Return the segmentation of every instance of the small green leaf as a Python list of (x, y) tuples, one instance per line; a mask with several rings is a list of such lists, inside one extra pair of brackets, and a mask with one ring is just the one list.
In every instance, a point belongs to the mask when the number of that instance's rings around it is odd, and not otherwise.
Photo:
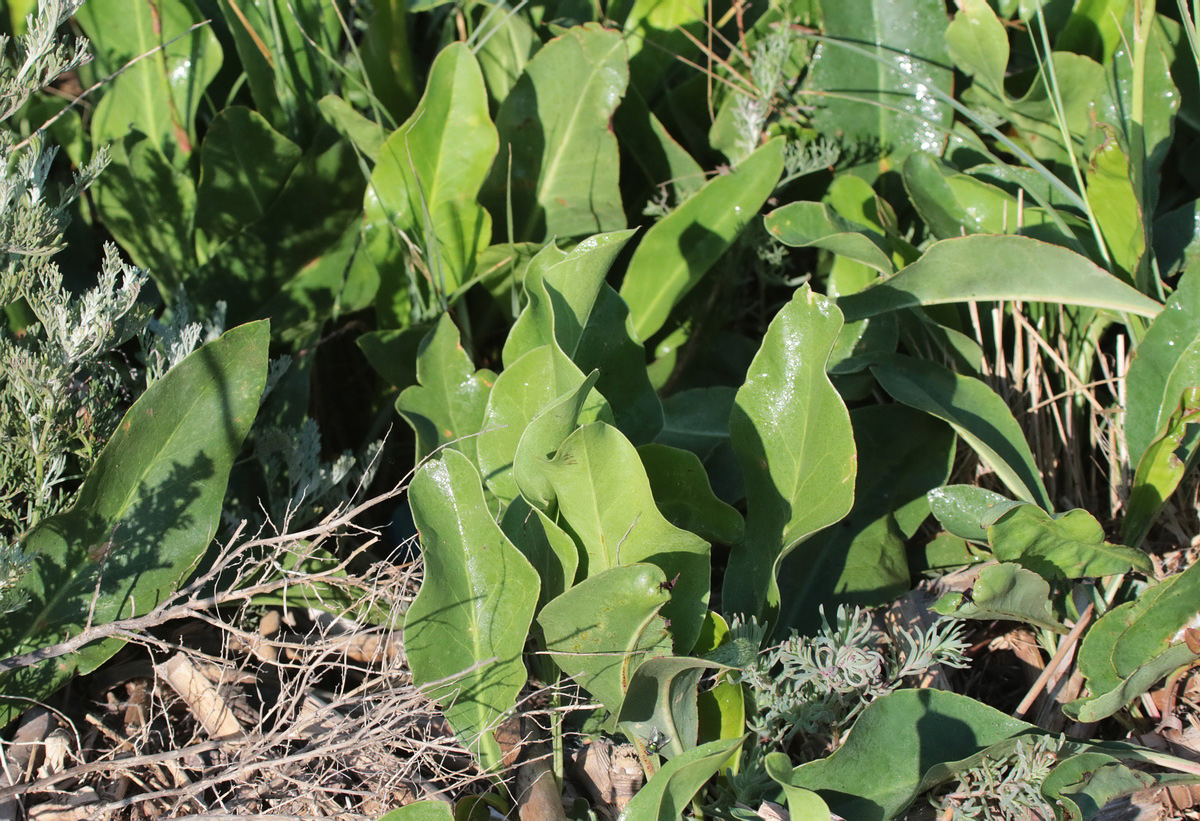
[(631, 312), (637, 338), (644, 342), (662, 328), (673, 308), (700, 280), (754, 218), (773, 190), (783, 170), (784, 139), (776, 139), (764, 145), (743, 161), (730, 174), (718, 175), (648, 231), (633, 254), (620, 291)]
[(326, 120), (353, 144), (366, 157), (374, 163), (379, 161), (384, 143), (388, 135), (380, 124), (366, 118), (342, 98), (331, 94), (321, 98), (317, 103)]
[(947, 593), (930, 608), (943, 615), (982, 620), (998, 619), (1019, 621), (1061, 633), (1069, 632), (1055, 618), (1052, 610), (1049, 584), (1041, 576), (1016, 564), (1004, 563), (986, 566), (979, 572), (969, 597), (961, 593)]
[(601, 421), (580, 428), (564, 441), (555, 458), (541, 466), (557, 497), (561, 524), (577, 539), (586, 557), (580, 572), (587, 578), (617, 566), (646, 562), (659, 566), (672, 582), (669, 604), (663, 610), (664, 617), (669, 618), (677, 652), (686, 653), (696, 641), (707, 609), (710, 581), (709, 544), (697, 535), (671, 525), (656, 507), (647, 478), (636, 449), (617, 429)]
[(775, 575), (781, 559), (800, 541), (844, 517), (852, 508), (856, 470), (855, 447), (849, 414), (824, 369), (842, 323), (840, 313), (831, 301), (803, 286), (772, 320), (737, 398), (728, 426), (747, 487), (746, 540), (733, 550), (724, 585), (724, 608), (727, 613), (764, 614), (777, 610), (780, 596)]
[(404, 642), (414, 684), (441, 705), (448, 721), (485, 770), (501, 766), (501, 749), (492, 732), (511, 709), (528, 676), (521, 656), (539, 593), (539, 576), (520, 552), (509, 542), (488, 511), (478, 473), (467, 457), (454, 450), (444, 450), (438, 458), (427, 462), (418, 470), (409, 491), (413, 516), (421, 538), (425, 570), (424, 581), (404, 620)]
[(893, 274), (894, 267), (886, 252), (869, 237), (863, 226), (856, 225), (842, 218), (827, 205), (815, 202), (796, 202), (774, 210), (765, 217), (766, 229), (783, 244), (795, 247), (816, 247), (863, 264), (886, 276)]
[(1095, 751), (1081, 753), (1061, 760), (1044, 780), (1042, 786), (1043, 795), (1062, 807), (1069, 821), (1073, 821), (1093, 818), (1113, 800), (1153, 787), (1157, 781), (1153, 775), (1130, 768), (1111, 755)]
[(945, 32), (945, 40), (948, 53), (955, 66), (997, 96), (1002, 95), (1009, 61), (1009, 51), (1008, 38), (1003, 25), (987, 0), (958, 0), (958, 10)]
[(668, 603), (667, 578), (660, 568), (649, 564), (629, 564), (609, 569), (585, 579), (547, 604), (536, 618), (545, 638), (546, 648), (557, 665), (615, 715), (620, 711), (628, 681), (637, 667), (649, 657), (671, 655), (670, 638), (658, 613)]
[(708, 780), (725, 766), (745, 741), (743, 737), (730, 740), (720, 740), (701, 745), (671, 759), (642, 787), (619, 816), (619, 821), (671, 821), (680, 818), (692, 799)]
[(458, 329), (448, 314), (443, 314), (436, 325), (422, 340), (417, 356), (416, 373), (420, 384), (407, 387), (396, 400), (396, 410), (413, 428), (417, 435), (417, 460), (423, 459), (443, 445), (448, 445), (468, 456), (473, 462), (477, 461), (477, 433), (482, 430), (485, 411), (492, 387), (498, 379), (494, 373), (485, 369), (476, 371), (470, 358), (461, 346)]
[[(266, 376), (269, 330), (266, 322), (237, 327), (188, 356), (154, 384), (131, 406), (83, 483), (72, 509), (42, 521), (26, 538), (24, 547), (35, 556), (35, 565), (19, 582), (30, 602), (0, 622), (0, 646), (5, 657), (45, 647), (80, 633), (88, 623), (101, 624), (148, 612), (177, 588), (208, 548), (217, 529), (230, 471), (257, 412)], [(75, 672), (90, 673), (120, 648), (121, 641), (112, 640), (91, 645), (76, 653), (0, 678), (5, 694), (40, 699), (70, 679)], [(0, 726), (25, 710), (25, 703), (9, 700), (0, 705)]]
[(780, 752), (770, 752), (765, 758), (764, 763), (767, 774), (784, 789), (789, 813), (795, 819), (812, 819), (812, 821), (829, 821), (830, 815), (828, 807), (818, 794), (809, 790), (794, 786), (790, 781), (793, 766), (787, 754)]
[(442, 801), (427, 800), (412, 803), (388, 813), (381, 817), (378, 821), (453, 821), (454, 818), (450, 804)]
[(985, 521), (995, 521), (999, 513), (1021, 504), (989, 490), (969, 485), (948, 485), (929, 491), (928, 496), (932, 513), (948, 532), (966, 540), (986, 544), (988, 539)]
[(1196, 427), (1200, 422), (1200, 387), (1192, 387), (1185, 390), (1176, 413), (1169, 419), (1164, 430), (1144, 452), (1138, 464), (1122, 524), (1122, 537), (1132, 545), (1140, 545), (1167, 501), (1193, 465), (1197, 454), (1196, 441)]
[(644, 741), (656, 738), (663, 739), (661, 753), (665, 758), (673, 758), (696, 746), (698, 727), (698, 688), (701, 677), (709, 672), (728, 669), (721, 664), (691, 657), (665, 657), (651, 659), (640, 665), (632, 675), (617, 720), (628, 736)]
[(896, 400), (933, 415), (949, 423), (988, 464), (1011, 491), (1020, 498), (1050, 509), (1050, 503), (1031, 451), (1022, 431), (1004, 400), (980, 380), (958, 374), (935, 362), (915, 359), (900, 355), (876, 354), (871, 370), (882, 387)]
[(1134, 569), (1152, 577), (1155, 570), (1148, 556), (1141, 551), (1105, 542), (1103, 527), (1086, 510), (1076, 509), (1053, 516), (1035, 505), (1025, 504), (1006, 511), (988, 528), (988, 536), (993, 554), (1002, 562), (1016, 562), (1049, 579), (1062, 578), (1074, 579), (1121, 574)]
[(1015, 300), (1089, 306), (1154, 318), (1163, 307), (1074, 251), (1026, 237), (977, 235), (939, 241), (931, 246), (922, 257), (891, 278), (838, 301), (847, 320), (856, 320), (907, 307), (974, 301)]

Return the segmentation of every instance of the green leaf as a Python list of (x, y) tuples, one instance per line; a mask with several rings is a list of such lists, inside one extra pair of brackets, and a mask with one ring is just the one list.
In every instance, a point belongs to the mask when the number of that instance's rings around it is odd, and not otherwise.
[(386, 384), (401, 389), (417, 384), (418, 380), (416, 369), (419, 353), (426, 336), (434, 329), (431, 325), (422, 324), (399, 330), (371, 331), (358, 336), (355, 342), (371, 366), (382, 378)]
[(663, 327), (671, 311), (711, 268), (755, 217), (772, 192), (783, 170), (784, 139), (775, 139), (760, 148), (739, 164), (732, 173), (717, 176), (649, 230), (634, 252), (619, 292), (631, 310), (636, 338), (647, 340)]
[(190, 0), (163, 3), (152, 0), (91, 0), (77, 11), (75, 17), (89, 37), (102, 73), (113, 73), (137, 57), (153, 52), (150, 56), (124, 69), (119, 76), (106, 84), (103, 97), (92, 115), (92, 140), (99, 146), (123, 140), (133, 127), (147, 135), (153, 145), (162, 151), (175, 167), (182, 168), (196, 143), (195, 117), (200, 100), (221, 67), (222, 51), (211, 25), (201, 25), (188, 35), (183, 32), (206, 19)]
[(728, 669), (724, 665), (696, 658), (682, 657), (666, 657), (647, 660), (633, 672), (617, 720), (629, 738), (645, 741), (656, 737), (664, 740), (660, 753), (667, 758), (673, 758), (696, 746), (698, 727), (698, 687), (702, 676), (709, 672)]
[(1020, 499), (1036, 503), (1048, 509), (1050, 504), (1031, 451), (1022, 431), (1005, 402), (982, 381), (958, 374), (939, 364), (898, 355), (877, 354), (871, 370), (882, 387), (896, 400), (940, 418), (950, 424), (996, 473), (997, 477)]
[(997, 96), (1002, 95), (1009, 59), (1008, 38), (1003, 25), (997, 17), (987, 0), (960, 0), (957, 4), (958, 10), (945, 32), (945, 41), (948, 54), (955, 66)]
[[(199, 305), (213, 305), (219, 300), (226, 300), (231, 318), (261, 314), (263, 307), (293, 280), (303, 275), (305, 267), (338, 243), (361, 212), (364, 182), (354, 149), (330, 129), (319, 132), (264, 215), (231, 238), (197, 271), (191, 272), (187, 282), (189, 296)], [(297, 208), (295, 204), (320, 202), (321, 208)]]
[(492, 19), (486, 33), (476, 44), (475, 53), (483, 72), (490, 96), (497, 106), (503, 103), (524, 72), (529, 60), (541, 45), (530, 21), (525, 15), (514, 13), (497, 14), (500, 20)]
[(987, 544), (988, 536), (984, 521), (995, 521), (999, 513), (1021, 504), (1010, 500), (1000, 494), (978, 487), (967, 485), (949, 485), (929, 491), (928, 495), (931, 511), (945, 530), (963, 539), (983, 544)]
[[(520, 492), (513, 469), (520, 441), (528, 425), (541, 413), (584, 382), (584, 374), (554, 345), (544, 345), (530, 351), (509, 365), (497, 378), (488, 399), (481, 428), (483, 432), (477, 439), (478, 462), (489, 490), (504, 502), (512, 501)], [(606, 402), (593, 389), (579, 416), (585, 424), (603, 416), (611, 418)]]
[(200, 152), (200, 179), (196, 194), (195, 228), (198, 233), (197, 243), (206, 249), (206, 256), (247, 225), (263, 217), (278, 197), (302, 156), (300, 148), (273, 129), (260, 114), (240, 106), (230, 106), (218, 114), (209, 125)]
[(1123, 539), (1136, 546), (1140, 545), (1167, 501), (1193, 466), (1197, 455), (1196, 440), (1196, 425), (1200, 423), (1200, 388), (1192, 387), (1185, 390), (1177, 412), (1167, 421), (1165, 429), (1146, 450), (1138, 463), (1121, 530)]
[(656, 505), (670, 523), (678, 527), (695, 533), (711, 543), (731, 545), (740, 543), (744, 535), (744, 522), (737, 510), (723, 502), (714, 495), (705, 469), (699, 458), (692, 452), (657, 443), (639, 446), (638, 453), (647, 474)]
[(504, 511), (500, 524), (505, 534), (529, 561), (538, 573), (541, 581), (538, 603), (539, 610), (554, 598), (561, 595), (573, 585), (579, 565), (579, 551), (571, 537), (548, 516), (540, 510), (533, 508), (523, 497), (517, 497)]
[(661, 427), (661, 405), (646, 373), (644, 347), (628, 331), (628, 309), (604, 278), (633, 232), (621, 231), (589, 237), (563, 256), (556, 248), (544, 250), (526, 272), (524, 288), (528, 302), (512, 328), (503, 350), (504, 362), (511, 362), (527, 351), (552, 341), (584, 372), (599, 371), (598, 391), (609, 401), (617, 427), (638, 444), (652, 439)]
[(1137, 465), (1153, 440), (1161, 434), (1179, 406), (1185, 390), (1200, 385), (1200, 275), (1188, 271), (1182, 276), (1177, 287), (1136, 348), (1128, 370), (1126, 383), (1127, 397), (1125, 432), (1130, 464)]
[(679, 818), (700, 789), (729, 762), (746, 739), (742, 738), (714, 741), (699, 746), (668, 761), (638, 792), (619, 816), (619, 821), (673, 821)]
[(1054, 617), (1051, 602), (1051, 593), (1048, 583), (1036, 573), (1009, 562), (984, 566), (977, 576), (969, 597), (957, 592), (947, 593), (930, 608), (943, 615), (981, 620), (1012, 620), (1030, 624), (1060, 633), (1069, 632)]
[(97, 205), (105, 227), (129, 254), (137, 265), (148, 269), (162, 294), (172, 294), (196, 267), (195, 251), (191, 228), (196, 206), (196, 194), (191, 177), (173, 167), (161, 150), (148, 139), (134, 132), (125, 142), (111, 145), (113, 160), (94, 189)]
[[(130, 408), (84, 481), (72, 509), (42, 521), (26, 538), (24, 546), (36, 560), (19, 585), (31, 598), (18, 612), (0, 620), (0, 646), (5, 657), (39, 649), (80, 633), (88, 622), (96, 591), (90, 623), (99, 624), (149, 612), (179, 586), (208, 548), (219, 524), (229, 473), (258, 409), (266, 374), (269, 329), (264, 321), (235, 328), (187, 357), (151, 386)], [(87, 646), (79, 652), (0, 678), (5, 694), (42, 699), (77, 672), (89, 673), (114, 654), (123, 643), (113, 640)], [(24, 702), (6, 701), (0, 714), (0, 725), (24, 711)]]
[(556, 664), (615, 715), (620, 710), (630, 676), (647, 657), (670, 655), (670, 638), (659, 612), (668, 602), (667, 578), (660, 568), (649, 564), (630, 564), (610, 569), (585, 579), (544, 606), (537, 619), (545, 637), (546, 647)]
[[(847, 0), (822, 7), (825, 36), (865, 47), (871, 53), (859, 53), (839, 46), (836, 42), (823, 42), (813, 57), (809, 87), (829, 94), (815, 99), (821, 101), (813, 115), (814, 126), (823, 134), (876, 147), (876, 157), (901, 157), (916, 149), (941, 153), (952, 118), (952, 109), (942, 98), (952, 91), (952, 75), (943, 40), (947, 25), (944, 7), (936, 0)], [(930, 91), (940, 88), (942, 97)]]
[(1130, 768), (1111, 755), (1100, 752), (1086, 752), (1061, 760), (1046, 777), (1042, 785), (1043, 795), (1063, 808), (1066, 818), (1072, 821), (1096, 817), (1099, 811), (1115, 799), (1153, 787), (1157, 781), (1153, 775)]
[(1016, 506), (1000, 515), (987, 530), (992, 552), (1001, 562), (1016, 562), (1049, 579), (1061, 578), (1076, 579), (1121, 574), (1134, 570), (1153, 577), (1154, 567), (1148, 556), (1141, 551), (1105, 542), (1103, 527), (1086, 510), (1076, 509), (1053, 516), (1033, 504)]
[(869, 266), (884, 276), (890, 276), (895, 270), (886, 252), (868, 236), (864, 228), (841, 217), (826, 204), (814, 202), (796, 202), (774, 210), (765, 217), (766, 228), (780, 242), (793, 247), (816, 247)]
[(390, 812), (381, 817), (378, 821), (453, 821), (452, 805), (442, 801), (428, 800), (415, 802)]
[(730, 439), (729, 421), (737, 391), (727, 385), (681, 391), (663, 400), (664, 426), (656, 438), (657, 443), (688, 450), (699, 457), (704, 465), (715, 494), (727, 504), (735, 505), (745, 497), (745, 490)]
[(487, 402), (498, 376), (486, 369), (476, 370), (470, 358), (461, 346), (458, 329), (448, 314), (443, 314), (436, 325), (422, 340), (416, 359), (416, 375), (420, 384), (407, 387), (396, 400), (396, 410), (413, 428), (417, 436), (417, 460), (423, 459), (443, 445), (448, 445), (469, 457), (473, 463), (477, 461), (477, 434), (482, 430)]
[(566, 438), (577, 428), (580, 415), (599, 375), (597, 371), (592, 371), (579, 385), (554, 401), (536, 415), (521, 434), (513, 460), (513, 474), (521, 494), (528, 503), (542, 511), (549, 512), (555, 501), (554, 490), (546, 475), (545, 463), (553, 457)]
[(373, 10), (361, 47), (362, 67), (370, 84), (370, 92), (387, 110), (395, 123), (403, 120), (411, 111), (417, 98), (417, 91), (414, 80), (416, 76), (407, 23), (407, 0), (381, 0), (372, 5)]
[(444, 450), (438, 459), (426, 462), (415, 475), (409, 493), (413, 516), (422, 541), (425, 571), (423, 584), (405, 617), (404, 642), (414, 684), (442, 706), (448, 722), (486, 770), (500, 766), (502, 755), (492, 731), (512, 708), (528, 676), (521, 657), (538, 596), (538, 574), (507, 539), (488, 511), (478, 473), (467, 457), (456, 451)]
[(812, 819), (812, 821), (829, 821), (830, 813), (827, 805), (815, 792), (792, 785), (789, 780), (792, 772), (792, 764), (787, 754), (780, 752), (771, 752), (766, 755), (764, 762), (766, 772), (784, 791), (790, 816), (799, 819)]
[(1143, 220), (1143, 207), (1140, 199), (1141, 191), (1136, 181), (1139, 176), (1130, 158), (1112, 130), (1108, 129), (1103, 143), (1091, 154), (1086, 169), (1086, 195), (1113, 262), (1130, 283), (1134, 283), (1141, 259), (1146, 249), (1146, 230)]
[(617, 429), (600, 421), (582, 427), (565, 440), (554, 459), (541, 466), (558, 499), (560, 522), (578, 541), (586, 558), (580, 572), (587, 578), (617, 566), (638, 563), (656, 564), (673, 582), (670, 602), (663, 609), (663, 617), (669, 618), (677, 652), (686, 653), (697, 639), (707, 606), (710, 580), (709, 544), (696, 535), (671, 525), (656, 507), (647, 478), (636, 449)]
[(1194, 660), (1197, 656), (1179, 636), (1184, 627), (1192, 626), (1196, 611), (1195, 603), (1200, 596), (1200, 566), (1194, 565), (1182, 573), (1174, 575), (1151, 587), (1137, 599), (1114, 608), (1099, 619), (1087, 633), (1079, 651), (1078, 666), (1086, 680), (1090, 696), (1073, 702), (1064, 709), (1083, 721), (1094, 721), (1112, 714), (1152, 686), (1166, 674)]
[(381, 125), (363, 116), (349, 103), (342, 98), (335, 95), (327, 95), (318, 100), (318, 105), (327, 122), (339, 131), (341, 135), (350, 140), (362, 154), (374, 163), (379, 161), (387, 134)]
[(929, 513), (925, 494), (947, 480), (955, 452), (955, 433), (944, 423), (903, 405), (877, 405), (855, 409), (850, 415), (858, 457), (853, 509), (839, 524), (813, 535), (781, 561), (778, 574), (781, 602), (779, 624), (806, 633), (820, 626), (819, 606), (824, 605), (826, 612), (834, 612), (837, 604), (879, 605), (898, 597), (911, 587), (905, 543)]
[(502, 149), (489, 181), (490, 207), (496, 214), (504, 211), (506, 189), (511, 198), (514, 239), (536, 240), (587, 235), (621, 229), (626, 225), (618, 183), (618, 146), (609, 124), (628, 83), (628, 71), (625, 44), (621, 34), (590, 23), (568, 29), (538, 50), (501, 106), (496, 119)]
[[(497, 152), (498, 136), (490, 118), (483, 76), (469, 47), (456, 42), (441, 51), (433, 63), (424, 94), (410, 118), (387, 139), (371, 177), (365, 204), (367, 226), (395, 243), (403, 233), (421, 250), (433, 292), (446, 297), (471, 278), (477, 254), (491, 243), (492, 218), (476, 200)], [(406, 277), (403, 269), (385, 274), (394, 277)], [(383, 261), (375, 250), (377, 264)]]
[(842, 323), (839, 311), (831, 301), (803, 286), (772, 320), (738, 395), (728, 426), (747, 487), (746, 541), (733, 549), (724, 587), (724, 608), (727, 613), (764, 614), (775, 611), (780, 602), (776, 574), (780, 561), (797, 543), (844, 517), (852, 508), (857, 459), (849, 414), (824, 370)]
[(828, 757), (796, 767), (787, 780), (791, 785), (818, 792), (833, 813), (860, 821), (879, 821), (895, 818), (938, 776), (937, 767), (980, 753), (995, 744), (1033, 729), (1032, 725), (1017, 720), (969, 698), (946, 690), (899, 690), (877, 699), (862, 713), (845, 744)]
[(937, 242), (919, 259), (889, 279), (838, 300), (848, 322), (908, 307), (975, 301), (1015, 300), (1089, 306), (1153, 318), (1163, 307), (1082, 256), (1064, 248), (1021, 236), (975, 235)]

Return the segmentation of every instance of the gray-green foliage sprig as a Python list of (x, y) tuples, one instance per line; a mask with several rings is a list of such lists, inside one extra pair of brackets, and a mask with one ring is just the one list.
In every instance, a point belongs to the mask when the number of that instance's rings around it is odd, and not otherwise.
[[(51, 190), (50, 174), (55, 154), (38, 132), (20, 143), (12, 131), (0, 126), (0, 306), (5, 306), (6, 322), (0, 326), (0, 614), (20, 605), (15, 586), (31, 560), (18, 548), (22, 536), (38, 522), (70, 505), (79, 479), (90, 468), (116, 424), (128, 387), (129, 367), (115, 366), (112, 352), (144, 327), (148, 314), (136, 301), (147, 276), (121, 261), (111, 246), (106, 252), (95, 288), (77, 296), (63, 286), (61, 273), (51, 258), (60, 249), (70, 206), (106, 164), (102, 152), (67, 185)], [(0, 36), (0, 122), (6, 122), (34, 93), (87, 60), (86, 42), (67, 43), (57, 38), (57, 30), (83, 0), (42, 0), (37, 15), (27, 18), (27, 34), (13, 42)]]
[(982, 821), (986, 819), (1055, 819), (1055, 812), (1043, 795), (1042, 785), (1056, 764), (1063, 740), (1048, 736), (1041, 736), (1034, 740), (1019, 740), (1011, 754), (1003, 757), (986, 757), (976, 766), (960, 774), (957, 782), (947, 790), (929, 796), (930, 803), (940, 811), (938, 817), (955, 821)]

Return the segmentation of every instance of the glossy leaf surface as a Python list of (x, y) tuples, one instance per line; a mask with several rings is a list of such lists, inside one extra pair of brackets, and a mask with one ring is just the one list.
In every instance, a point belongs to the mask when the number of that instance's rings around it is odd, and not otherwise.
[(747, 487), (746, 540), (733, 551), (724, 586), (724, 606), (727, 613), (766, 614), (779, 606), (779, 593), (775, 575), (780, 559), (803, 539), (843, 518), (853, 506), (856, 454), (849, 414), (824, 370), (841, 325), (840, 313), (831, 301), (804, 286), (773, 319), (737, 397), (730, 419), (730, 434)]
[(961, 618), (984, 620), (1014, 620), (1061, 633), (1069, 632), (1055, 618), (1051, 604), (1049, 583), (1036, 573), (1011, 562), (985, 566), (981, 569), (970, 591), (970, 596), (957, 592), (946, 593), (930, 608), (943, 615)]
[(415, 684), (440, 703), (449, 723), (486, 769), (500, 765), (501, 750), (492, 732), (511, 708), (528, 675), (521, 657), (538, 596), (539, 578), (532, 566), (508, 540), (488, 511), (478, 473), (467, 457), (455, 450), (444, 450), (438, 459), (426, 462), (415, 476), (409, 491), (411, 506), (422, 544), (426, 577), (406, 615), (404, 627), (405, 649)]

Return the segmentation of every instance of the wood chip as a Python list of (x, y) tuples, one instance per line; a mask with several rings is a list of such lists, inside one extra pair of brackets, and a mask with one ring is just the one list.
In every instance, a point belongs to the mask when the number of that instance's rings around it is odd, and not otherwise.
[(229, 703), (218, 690), (192, 663), (183, 653), (177, 653), (167, 661), (155, 667), (156, 672), (183, 700), (209, 736), (214, 739), (234, 738), (244, 736), (244, 728), (234, 714)]
[(617, 817), (641, 787), (644, 781), (644, 773), (632, 745), (615, 746), (609, 740), (599, 740), (586, 745), (574, 760), (579, 778), (599, 805), (598, 809), (611, 818)]
[(517, 802), (521, 821), (567, 821), (562, 802), (562, 797), (556, 780), (545, 758), (541, 757), (524, 762), (517, 771), (518, 791)]

